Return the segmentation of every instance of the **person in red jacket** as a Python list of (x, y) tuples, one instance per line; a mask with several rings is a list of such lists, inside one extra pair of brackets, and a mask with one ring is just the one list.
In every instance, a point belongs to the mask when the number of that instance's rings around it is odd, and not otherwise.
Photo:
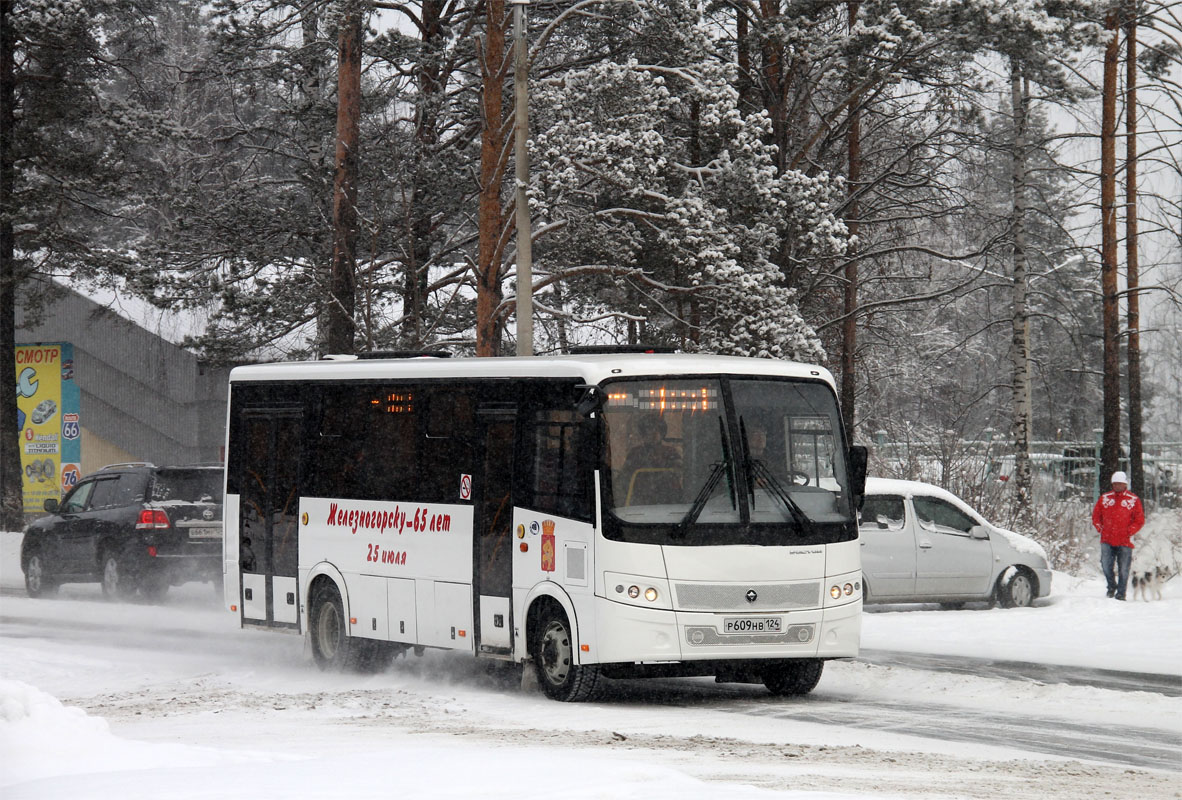
[(1127, 475), (1122, 471), (1116, 471), (1111, 477), (1112, 491), (1102, 495), (1095, 504), (1092, 514), (1092, 524), (1101, 535), (1101, 567), (1107, 583), (1107, 597), (1125, 601), (1133, 548), (1132, 537), (1144, 526), (1144, 512), (1140, 498), (1128, 490)]

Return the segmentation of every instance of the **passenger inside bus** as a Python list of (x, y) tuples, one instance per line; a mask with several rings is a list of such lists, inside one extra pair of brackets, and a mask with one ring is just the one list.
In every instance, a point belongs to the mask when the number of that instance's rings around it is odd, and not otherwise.
[(681, 454), (676, 448), (666, 442), (667, 425), (663, 417), (657, 414), (644, 414), (638, 418), (633, 428), (629, 449), (621, 473), (627, 487), (624, 505), (637, 505), (679, 502), (682, 483), (682, 471)]
[(251, 546), (251, 538), (243, 536), (240, 543), (240, 549), (239, 558), (243, 572), (255, 572), (257, 567), (256, 562), (256, 558)]
[(748, 445), (750, 456), (753, 460), (766, 460), (767, 456), (767, 433), (765, 428), (761, 422), (754, 422), (747, 427)]
[(767, 449), (768, 439), (765, 425), (760, 421), (753, 421), (744, 425), (746, 433), (748, 454), (753, 466), (753, 473), (750, 477), (753, 489), (757, 488), (766, 490), (771, 488), (764, 479), (761, 467), (768, 468), (768, 454)]

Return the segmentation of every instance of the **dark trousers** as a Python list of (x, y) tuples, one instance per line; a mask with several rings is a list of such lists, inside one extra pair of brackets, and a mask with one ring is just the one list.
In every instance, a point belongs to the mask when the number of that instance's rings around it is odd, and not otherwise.
[(1125, 599), (1132, 557), (1133, 548), (1129, 547), (1111, 545), (1101, 542), (1101, 565), (1109, 593), (1115, 592), (1115, 596), (1119, 599)]

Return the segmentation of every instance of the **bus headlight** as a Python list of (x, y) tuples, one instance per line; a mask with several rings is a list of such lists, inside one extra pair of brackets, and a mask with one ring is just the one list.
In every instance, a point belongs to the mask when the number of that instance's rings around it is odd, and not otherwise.
[(603, 577), (604, 585), (611, 588), (607, 593), (607, 599), (637, 607), (664, 610), (671, 610), (672, 589), (668, 582), (656, 576), (614, 573), (606, 572)]
[(833, 599), (840, 599), (842, 594), (842, 590), (840, 586), (834, 584), (831, 588), (829, 593)]

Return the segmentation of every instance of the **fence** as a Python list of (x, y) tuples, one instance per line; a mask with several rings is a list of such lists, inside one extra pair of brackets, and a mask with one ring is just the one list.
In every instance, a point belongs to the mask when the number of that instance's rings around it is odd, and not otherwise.
[[(875, 433), (871, 457), (872, 473), (935, 483), (963, 496), (995, 495), (1005, 490), (1014, 470), (1015, 458), (1013, 445), (1004, 439), (988, 437), (976, 440), (962, 440), (950, 434), (935, 441), (887, 441), (885, 431)], [(1098, 475), (1102, 444), (1098, 436), (1095, 442), (1032, 442), (1030, 456), (1036, 502), (1077, 498), (1094, 501), (1107, 485), (1107, 476)], [(1182, 442), (1152, 442), (1144, 444), (1142, 461), (1145, 477), (1142, 497), (1148, 503), (1177, 508), (1182, 502)], [(1128, 469), (1127, 451), (1122, 451), (1120, 469)]]

